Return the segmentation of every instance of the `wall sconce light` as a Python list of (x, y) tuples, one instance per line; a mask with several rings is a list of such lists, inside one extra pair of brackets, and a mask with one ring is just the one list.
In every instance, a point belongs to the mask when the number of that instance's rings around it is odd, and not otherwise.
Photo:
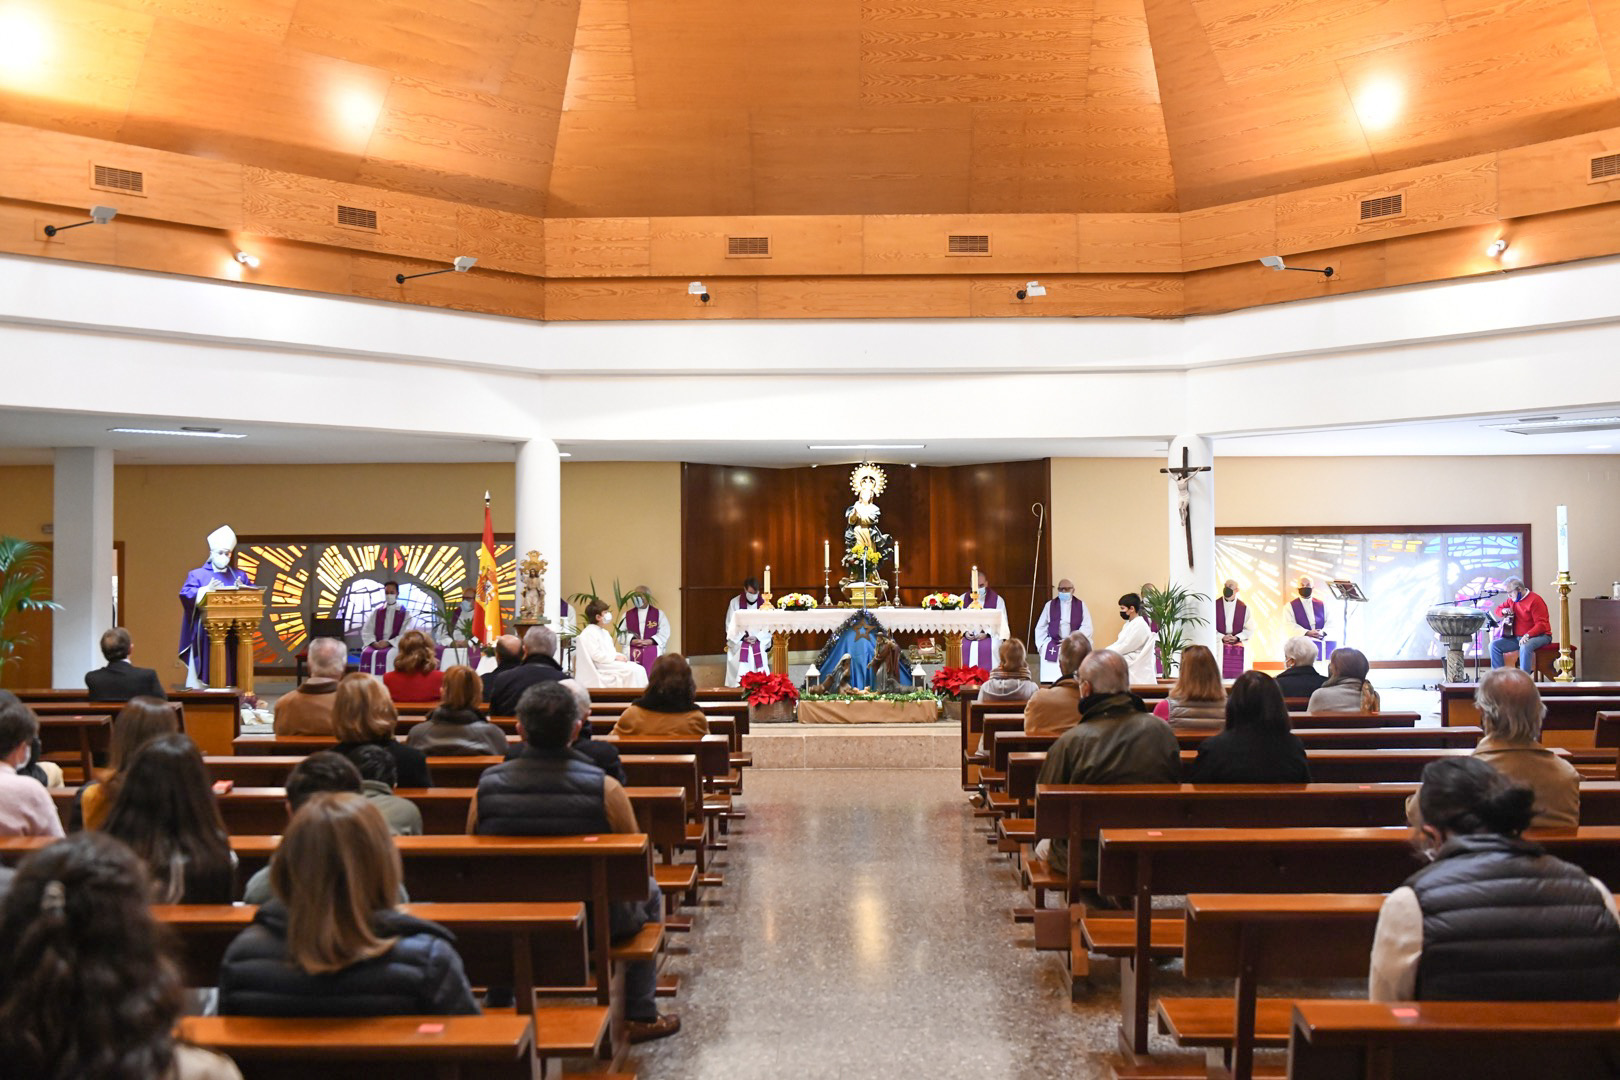
[(1040, 297), (1045, 296), (1047, 292), (1046, 288), (1037, 281), (1029, 281), (1024, 287), (1019, 289), (1016, 293), (1017, 299), (1021, 301), (1027, 298)]
[(1487, 251), (1487, 255), (1493, 258), (1500, 259), (1508, 247), (1508, 241), (1504, 238), (1499, 237), (1488, 246)]
[(54, 237), (60, 232), (90, 224), (101, 225), (109, 223), (117, 214), (116, 208), (102, 205), (96, 205), (89, 210), (92, 219), (63, 226), (48, 225), (44, 227), (44, 234), (48, 237)]
[(688, 295), (697, 296), (701, 303), (707, 304), (711, 301), (711, 295), (701, 281), (693, 281), (689, 283), (687, 290)]
[(410, 275), (396, 274), (395, 279), (397, 284), (401, 284), (410, 279), (440, 274), (448, 272), (465, 273), (471, 269), (478, 261), (477, 257), (459, 256), (454, 259), (450, 268)]
[(261, 263), (260, 257), (239, 250), (235, 255), (235, 260), (240, 264), (250, 269), (258, 269)]
[(1287, 266), (1282, 256), (1265, 256), (1259, 260), (1262, 265), (1277, 271), (1290, 270), (1305, 272), (1321, 273), (1325, 278), (1331, 278), (1335, 272), (1331, 266), (1324, 268), (1307, 268)]

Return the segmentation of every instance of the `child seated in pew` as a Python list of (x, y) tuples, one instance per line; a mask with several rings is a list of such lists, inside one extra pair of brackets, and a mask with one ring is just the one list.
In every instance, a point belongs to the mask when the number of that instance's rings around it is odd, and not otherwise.
[(174, 1028), (182, 1012), (183, 992), (174, 958), (147, 905), (153, 887), (139, 858), (122, 843), (99, 832), (80, 833), (29, 856), (18, 869), (11, 892), (0, 909), (0, 1056), (6, 1075), (51, 1080), (140, 1077), (161, 1080), (241, 1080), (241, 1073), (228, 1058), (174, 1041)]
[(379, 810), (393, 835), (422, 835), (424, 831), (421, 813), (414, 803), (393, 793), (397, 775), (392, 757), (380, 747), (368, 746), (357, 747), (348, 756), (358, 771), (362, 781), (361, 794)]
[(222, 1015), (303, 1016), (457, 1015), (480, 1013), (449, 932), (439, 925), (396, 910), (403, 872), (400, 857), (381, 814), (361, 796), (351, 793), (320, 793), (310, 798), (294, 816), (269, 865), (273, 897), (226, 950), (219, 977), (219, 1010)]
[(1532, 819), (1534, 794), (1476, 757), (1437, 760), (1424, 767), (1418, 801), (1423, 824), (1414, 833), (1415, 844), (1434, 861), (1391, 893), (1381, 909), (1375, 933), (1369, 979), (1370, 1000), (1553, 1001), (1613, 1001), (1620, 997), (1620, 915), (1609, 889), (1576, 866), (1546, 854), (1540, 847), (1519, 837)]
[(1292, 732), (1284, 695), (1276, 680), (1264, 673), (1252, 670), (1242, 673), (1234, 683), (1225, 703), (1225, 730), (1204, 740), (1198, 747), (1197, 757), (1187, 779), (1193, 783), (1269, 784), (1301, 784), (1310, 782), (1308, 756), (1303, 742)]
[(98, 780), (90, 780), (80, 789), (70, 813), (69, 825), (71, 832), (83, 828), (94, 829), (102, 827), (125, 778), (125, 770), (144, 746), (158, 738), (179, 733), (178, 716), (168, 702), (150, 697), (137, 697), (130, 700), (115, 717), (112, 728), (107, 772)]
[(154, 903), (229, 903), (234, 898), (236, 864), (200, 752), (188, 735), (172, 734), (151, 741), (134, 756), (104, 826), (104, 832), (126, 843), (145, 862), (154, 885)]
[(428, 756), (508, 756), (510, 743), (504, 730), (487, 720), (481, 709), (482, 685), (477, 674), (470, 666), (457, 665), (444, 672), (440, 702), (422, 721), (413, 726), (407, 734), (406, 745)]

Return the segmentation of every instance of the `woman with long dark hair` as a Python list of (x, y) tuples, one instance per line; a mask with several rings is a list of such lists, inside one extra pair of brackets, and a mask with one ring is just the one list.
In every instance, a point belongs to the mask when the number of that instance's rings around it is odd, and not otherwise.
[(80, 791), (70, 828), (101, 828), (123, 784), (126, 769), (139, 750), (155, 739), (180, 732), (178, 717), (171, 703), (153, 697), (134, 697), (120, 710), (113, 722), (107, 770), (100, 778), (85, 785)]
[(1225, 701), (1225, 730), (1202, 741), (1188, 779), (1194, 783), (1234, 783), (1257, 784), (1307, 783), (1310, 779), (1308, 757), (1302, 741), (1292, 733), (1285, 700), (1276, 680), (1264, 673), (1250, 669), (1237, 677)]
[(1361, 651), (1347, 647), (1339, 647), (1329, 659), (1329, 678), (1310, 696), (1307, 713), (1348, 712), (1361, 712), (1372, 713), (1381, 711), (1381, 700), (1368, 678), (1370, 667), (1368, 659)]
[(671, 652), (657, 658), (651, 670), (646, 691), (620, 714), (613, 731), (614, 735), (707, 735), (709, 731), (708, 720), (696, 704), (696, 685), (690, 666), (681, 654)]
[(177, 734), (156, 738), (140, 750), (130, 762), (103, 829), (129, 846), (145, 863), (153, 883), (155, 903), (230, 903), (235, 897), (235, 861), (200, 752), (188, 736)]
[(162, 929), (147, 908), (151, 885), (142, 862), (123, 844), (100, 832), (79, 833), (29, 856), (21, 865), (0, 912), (0, 1066), (5, 1075), (47, 1080), (241, 1080), (241, 1074), (228, 1059), (175, 1041), (173, 1029), (182, 1011), (183, 990)]

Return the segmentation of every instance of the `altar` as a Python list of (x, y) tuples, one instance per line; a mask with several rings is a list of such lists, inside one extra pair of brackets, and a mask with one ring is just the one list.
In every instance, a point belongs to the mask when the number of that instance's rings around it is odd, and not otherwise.
[(761, 608), (738, 612), (735, 617), (738, 630), (762, 638), (769, 633), (772, 639), (771, 662), (773, 673), (787, 674), (790, 642), (794, 635), (812, 635), (823, 638), (837, 629), (857, 611), (866, 610), (888, 634), (943, 635), (946, 639), (946, 657), (959, 657), (963, 635), (970, 633), (996, 633), (1002, 630), (1004, 619), (1003, 611), (972, 608), (930, 609), (915, 607), (887, 607), (855, 608), (821, 607), (808, 610)]

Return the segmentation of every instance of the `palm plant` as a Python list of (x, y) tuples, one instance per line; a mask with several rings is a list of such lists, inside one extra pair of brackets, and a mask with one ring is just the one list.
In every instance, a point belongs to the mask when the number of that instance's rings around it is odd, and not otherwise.
[(1165, 676), (1173, 675), (1179, 662), (1180, 653), (1189, 642), (1185, 631), (1193, 627), (1206, 625), (1209, 620), (1196, 613), (1195, 603), (1210, 601), (1207, 594), (1193, 592), (1173, 583), (1163, 588), (1152, 585), (1144, 585), (1141, 594), (1143, 605), (1141, 613), (1157, 630), (1156, 651)]
[(13, 537), (0, 537), (0, 668), (14, 656), (19, 646), (32, 643), (33, 636), (23, 631), (13, 635), (7, 633), (6, 626), (12, 617), (20, 612), (58, 610), (62, 605), (35, 595), (43, 586), (45, 570), (45, 549), (40, 545)]

